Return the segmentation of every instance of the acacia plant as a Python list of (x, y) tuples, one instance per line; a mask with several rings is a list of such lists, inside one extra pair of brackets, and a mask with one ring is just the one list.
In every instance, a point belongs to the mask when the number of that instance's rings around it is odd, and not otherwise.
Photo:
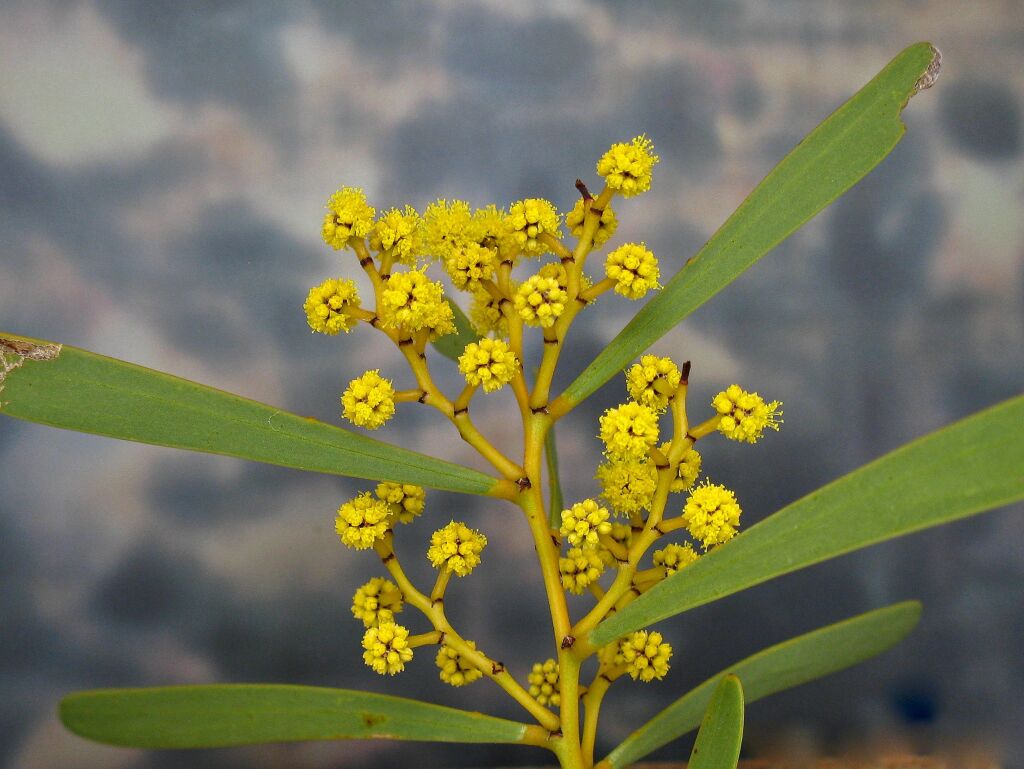
[[(66, 697), (59, 712), (69, 730), (104, 743), (155, 748), (223, 746), (273, 741), (366, 738), (509, 743), (549, 749), (565, 769), (620, 769), (703, 723), (693, 758), (694, 766), (734, 767), (741, 739), (743, 703), (854, 664), (892, 646), (915, 626), (921, 609), (914, 601), (885, 607), (791, 639), (736, 663), (684, 695), (595, 763), (600, 708), (607, 691), (625, 677), (646, 684), (664, 677), (672, 661), (671, 641), (651, 627), (658, 621), (780, 575), (885, 539), (1003, 505), (1024, 496), (1024, 397), (1008, 401), (897, 450), (805, 497), (739, 534), (741, 502), (703, 466), (697, 444), (716, 436), (752, 444), (781, 424), (780, 404), (726, 382), (710, 404), (687, 403), (690, 363), (643, 353), (656, 340), (869, 171), (896, 145), (905, 130), (899, 115), (912, 95), (933, 84), (939, 55), (929, 43), (910, 47), (815, 130), (774, 169), (704, 247), (661, 286), (663, 266), (643, 242), (610, 245), (631, 198), (649, 190), (658, 157), (645, 136), (614, 145), (596, 162), (601, 188), (576, 181), (581, 196), (564, 216), (542, 198), (474, 209), (462, 201), (436, 201), (421, 214), (407, 205), (377, 214), (360, 189), (345, 186), (329, 199), (321, 233), (352, 270), (361, 266), (373, 294), (362, 296), (350, 277), (331, 277), (310, 290), (304, 306), (309, 326), (333, 343), (362, 326), (389, 339), (410, 368), (409, 389), (399, 389), (377, 369), (356, 375), (340, 397), (344, 420), (375, 431), (401, 407), (436, 409), (492, 469), (481, 472), (206, 387), (66, 346), (8, 335), (0, 339), (2, 414), (55, 426), (376, 481), (336, 510), (336, 532), (345, 547), (375, 553), (379, 572), (356, 589), (351, 612), (364, 626), (362, 658), (377, 674), (394, 675), (432, 656), (442, 682), (457, 688), (488, 678), (522, 707), (523, 722), (373, 693), (283, 685), (218, 685), (82, 692)], [(481, 648), (450, 622), (445, 609), (450, 590), (486, 557), (487, 537), (469, 521), (452, 521), (430, 533), (421, 524), (429, 487), (491, 498), (489, 504), (517, 505), (535, 549), (550, 611), (549, 656), (528, 670), (506, 670), (497, 650)], [(553, 437), (554, 425), (609, 379), (624, 370), (627, 401), (603, 413), (597, 426), (605, 453), (591, 498), (562, 502)], [(610, 290), (634, 300), (654, 296), (562, 393), (552, 393), (552, 380), (576, 318), (600, 311), (599, 299)], [(499, 448), (478, 428), (471, 415), (503, 395), (514, 399), (522, 424), (522, 445)], [(414, 585), (392, 545), (397, 537), (420, 541), (438, 576), (433, 585)], [(444, 393), (431, 374), (454, 360), (466, 383), (460, 392)], [(427, 272), (438, 264), (469, 301), (468, 317)], [(573, 617), (566, 593), (591, 595), (589, 609)], [(540, 332), (539, 360), (527, 363), (525, 335)]]

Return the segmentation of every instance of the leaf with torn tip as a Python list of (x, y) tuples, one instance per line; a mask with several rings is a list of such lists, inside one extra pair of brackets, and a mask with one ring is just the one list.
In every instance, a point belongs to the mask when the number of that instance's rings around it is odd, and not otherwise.
[(719, 683), (713, 694), (701, 724), (688, 764), (688, 769), (733, 769), (737, 766), (742, 740), (744, 721), (744, 694), (740, 679), (733, 675), (726, 675)]
[(577, 405), (671, 329), (862, 178), (894, 148), (906, 131), (900, 115), (911, 96), (935, 82), (940, 56), (930, 43), (919, 43), (902, 51), (873, 79), (800, 142), (753, 191), (704, 246), (629, 323), (552, 405), (552, 412), (560, 415)]
[(773, 578), (882, 541), (993, 509), (1024, 498), (1024, 396), (1018, 396), (910, 443), (838, 479), (773, 514), (660, 583), (598, 626), (587, 640), (597, 647), (632, 631), (721, 598)]
[(210, 387), (66, 345), (62, 346), (20, 337), (0, 336), (0, 359), (3, 363), (0, 397), (0, 414), (57, 427), (127, 440), (231, 456), (310, 471), (415, 484), (445, 490), (477, 494), (491, 494), (500, 482), (475, 470), (401, 448), (310, 418), (305, 418)]
[(886, 651), (907, 636), (919, 622), (921, 607), (917, 601), (908, 601), (868, 612), (796, 637), (761, 651), (716, 674), (674, 702), (632, 733), (601, 762), (600, 769), (622, 769), (696, 728), (710, 700), (716, 684), (724, 675), (734, 674), (743, 681), (745, 700), (749, 703), (852, 666)]
[(105, 744), (152, 749), (185, 748), (206, 748), (289, 741), (358, 739), (383, 739), (475, 743), (535, 743), (546, 734), (540, 727), (404, 698), (350, 690), (288, 685), (243, 685), (238, 684), (85, 691), (65, 696), (59, 707), (60, 720), (73, 733)]

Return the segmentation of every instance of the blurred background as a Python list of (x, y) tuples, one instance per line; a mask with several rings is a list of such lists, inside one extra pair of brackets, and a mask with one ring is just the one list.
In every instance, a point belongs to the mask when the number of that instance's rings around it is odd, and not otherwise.
[[(1019, 392), (1024, 365), (1024, 171), (1021, 112), (1024, 101), (1024, 4), (1014, 0), (863, 2), (716, 0), (616, 2), (172, 2), (7, 0), (0, 7), (0, 328), (135, 361), (337, 424), (344, 383), (369, 367), (410, 386), (402, 360), (367, 329), (339, 339), (310, 335), (300, 306), (310, 285), (357, 269), (352, 254), (331, 252), (318, 236), (324, 201), (340, 185), (362, 186), (377, 209), (453, 196), (479, 205), (541, 195), (568, 209), (577, 176), (597, 187), (593, 164), (609, 144), (646, 131), (662, 157), (651, 193), (617, 205), (621, 226), (613, 243), (645, 239), (670, 277), (792, 145), (910, 43), (928, 38), (945, 54), (941, 79), (907, 108), (904, 142), (866, 180), (658, 343), (655, 352), (693, 361), (691, 413), (701, 415), (713, 393), (735, 381), (785, 403), (785, 427), (755, 447), (707, 440), (704, 467), (714, 479), (737, 490), (746, 524), (904, 442)], [(360, 662), (362, 627), (348, 613), (354, 588), (380, 571), (376, 558), (343, 549), (331, 527), (337, 505), (370, 484), (101, 439), (0, 419), (0, 766), (14, 769), (473, 766), (544, 762), (547, 754), (528, 749), (365, 743), (282, 746), (189, 753), (148, 753), (95, 746), (64, 732), (54, 717), (59, 697), (79, 688), (205, 682), (288, 682), (371, 689), (519, 718), (524, 715), (488, 681), (457, 691), (443, 685), (426, 649), (399, 678), (381, 680)], [(920, 628), (898, 648), (858, 668), (751, 706), (744, 753), (830, 754), (879, 746), (914, 750), (979, 749), (1013, 767), (1023, 767), (1024, 519), (1019, 509), (999, 511), (839, 559), (667, 621), (659, 627), (676, 647), (671, 674), (661, 684), (617, 684), (602, 715), (605, 751), (687, 688), (760, 647), (891, 602), (920, 597), (926, 608)], [(450, 605), (455, 624), (520, 676), (550, 654), (548, 622), (526, 527), (510, 506), (431, 492), (423, 521), (402, 531), (398, 549), (420, 580), (432, 579), (423, 553), (430, 531), (457, 517), (484, 531), (492, 542), (476, 575), (453, 586)], [(567, 498), (595, 495), (596, 415), (624, 396), (617, 378), (559, 426)], [(378, 437), (471, 464), (475, 460), (436, 415), (408, 406)], [(615, 297), (574, 329), (562, 383), (585, 366), (637, 308)], [(481, 426), (500, 443), (519, 441), (507, 400), (497, 395)], [(690, 747), (685, 739), (656, 755), (684, 759)]]

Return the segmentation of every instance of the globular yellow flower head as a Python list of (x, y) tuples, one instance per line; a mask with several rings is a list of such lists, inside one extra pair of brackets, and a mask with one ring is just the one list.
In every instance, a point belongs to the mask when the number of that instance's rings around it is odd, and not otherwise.
[(376, 497), (388, 504), (392, 515), (399, 522), (405, 524), (410, 523), (424, 511), (426, 492), (422, 487), (416, 485), (388, 482), (380, 482), (376, 488)]
[(635, 515), (650, 508), (657, 485), (657, 472), (654, 463), (646, 459), (638, 460), (611, 461), (598, 466), (595, 477), (600, 482), (602, 489), (602, 496), (611, 506), (616, 513), (623, 515)]
[(693, 539), (700, 541), (705, 551), (712, 547), (723, 543), (734, 537), (737, 531), (741, 510), (733, 492), (721, 485), (706, 483), (694, 488), (685, 504), (682, 519)]
[[(701, 471), (702, 463), (702, 457), (695, 449), (689, 448), (683, 456), (677, 469), (677, 473), (670, 486), (670, 492), (677, 493), (691, 488), (694, 484)], [(667, 455), (671, 446), (671, 442), (663, 444), (660, 448), (662, 452)]]
[[(439, 676), (442, 681), (454, 687), (460, 687), (472, 683), (482, 677), (482, 672), (474, 666), (454, 649), (446, 645), (442, 644), (436, 655), (435, 662), (440, 671)], [(476, 648), (474, 641), (466, 641), (467, 645), (474, 649)]]
[(652, 408), (635, 402), (630, 402), (609, 409), (600, 417), (600, 436), (605, 445), (606, 454), (613, 460), (622, 461), (628, 460), (643, 461), (647, 456), (647, 451), (657, 443), (659, 434), (658, 415)]
[(519, 286), (514, 297), (514, 307), (519, 316), (527, 325), (545, 328), (551, 327), (564, 311), (568, 300), (568, 294), (557, 278), (537, 274), (532, 276)]
[(614, 289), (616, 293), (633, 300), (641, 298), (648, 292), (659, 287), (658, 280), (660, 275), (658, 261), (652, 252), (647, 249), (644, 243), (627, 243), (610, 252), (606, 257), (605, 266), (606, 276), (616, 282)]
[(470, 231), (472, 240), (482, 246), (499, 252), (512, 246), (506, 221), (507, 213), (491, 204), (473, 211)]
[(338, 510), (335, 525), (336, 531), (344, 545), (353, 549), (360, 550), (371, 548), (377, 540), (381, 539), (389, 528), (388, 521), (390, 511), (387, 503), (373, 498), (368, 491), (343, 504)]
[(356, 285), (351, 279), (328, 279), (310, 289), (304, 305), (308, 323), (312, 331), (334, 336), (341, 331), (348, 333), (358, 322), (350, 312), (352, 308), (359, 308), (360, 301)]
[(463, 523), (454, 521), (433, 533), (428, 551), (428, 558), (435, 568), (448, 570), (462, 577), (467, 576), (480, 562), (480, 554), (487, 543), (487, 539), (481, 532), (471, 529)]
[(565, 557), (559, 559), (559, 569), (563, 588), (574, 594), (582, 594), (588, 586), (599, 579), (605, 568), (605, 562), (596, 551), (573, 547), (568, 550)]
[(558, 661), (550, 658), (542, 663), (534, 663), (528, 676), (529, 694), (536, 699), (539, 704), (555, 708), (560, 707), (561, 702), (560, 693), (560, 675)]
[(409, 630), (393, 622), (384, 622), (377, 626), (368, 628), (362, 640), (364, 651), (363, 657), (365, 664), (381, 675), (393, 675), (403, 671), (405, 664), (413, 658), (413, 651), (408, 642)]
[(451, 248), (443, 259), (443, 266), (457, 289), (474, 291), (481, 287), (481, 281), (493, 278), (497, 265), (498, 260), (496, 250), (482, 246), (474, 241), (460, 248)]
[(381, 296), (382, 323), (387, 327), (399, 328), (411, 332), (427, 329), (433, 338), (455, 332), (453, 311), (445, 299), (442, 283), (429, 280), (421, 269), (393, 273), (385, 284)]
[(639, 363), (633, 365), (626, 373), (627, 390), (633, 400), (660, 412), (667, 408), (670, 398), (675, 394), (681, 379), (681, 372), (670, 358), (651, 355), (643, 355)]
[(560, 534), (571, 546), (590, 551), (596, 550), (599, 546), (599, 535), (610, 533), (611, 527), (608, 510), (592, 499), (586, 499), (561, 512)]
[(482, 386), (485, 392), (492, 392), (511, 382), (519, 370), (519, 361), (506, 342), (499, 339), (484, 338), (476, 342), (468, 344), (458, 361), (459, 369), (464, 375), (468, 384), (476, 386)]
[[(556, 279), (561, 288), (566, 289), (568, 281), (568, 274), (565, 267), (559, 262), (551, 262), (541, 266), (537, 273), (540, 277)], [(581, 290), (585, 290), (592, 285), (589, 277), (585, 274), (580, 274), (580, 286)]]
[(328, 213), (325, 215), (322, 228), (322, 235), (325, 242), (336, 250), (346, 248), (349, 237), (367, 237), (372, 227), (376, 209), (368, 205), (362, 188), (344, 187), (333, 194), (327, 204)]
[(620, 640), (615, 658), (615, 663), (627, 665), (627, 671), (632, 679), (647, 682), (661, 679), (667, 674), (669, 667), (668, 661), (672, 655), (672, 647), (664, 642), (661, 634), (657, 632), (638, 631)]
[[(632, 530), (630, 525), (622, 523), (612, 523), (609, 535), (610, 538), (625, 548), (630, 546), (632, 538)], [(616, 563), (616, 558), (610, 550), (602, 546), (597, 552), (606, 566), (611, 567)]]
[(663, 549), (653, 552), (653, 565), (665, 567), (666, 575), (672, 575), (696, 560), (699, 556), (690, 543), (683, 544), (669, 544)]
[(379, 428), (395, 414), (394, 390), (391, 382), (381, 377), (378, 370), (371, 370), (352, 380), (341, 397), (344, 417), (354, 424), (371, 430)]
[(372, 249), (382, 252), (390, 251), (396, 261), (413, 267), (422, 252), (421, 218), (415, 209), (407, 205), (402, 210), (392, 208), (380, 216), (370, 232), (369, 242)]
[(779, 408), (782, 404), (778, 401), (767, 403), (756, 393), (750, 393), (734, 384), (717, 394), (712, 401), (712, 405), (722, 417), (717, 429), (729, 439), (753, 444), (759, 441), (766, 427), (778, 431), (782, 413)]
[(653, 166), (659, 162), (659, 157), (653, 153), (653, 143), (644, 136), (637, 136), (629, 143), (614, 143), (597, 163), (596, 172), (604, 178), (608, 187), (624, 197), (632, 197), (649, 189), (651, 185)]
[(366, 628), (374, 627), (386, 622), (394, 622), (394, 614), (401, 612), (403, 608), (403, 597), (397, 586), (389, 580), (377, 577), (372, 579), (357, 589), (353, 599), (351, 610), (354, 617), (362, 622)]
[(500, 337), (505, 338), (509, 336), (508, 318), (501, 308), (501, 300), (494, 297), (485, 290), (477, 290), (473, 295), (469, 316), (475, 331), (482, 336), (493, 333)]
[(424, 247), (427, 253), (443, 260), (447, 258), (453, 250), (460, 250), (472, 241), (472, 214), (468, 203), (460, 200), (448, 201), (441, 199), (427, 206), (423, 218), (423, 237)]
[[(601, 214), (598, 225), (593, 238), (593, 247), (598, 248), (608, 241), (616, 231), (618, 225), (617, 218), (610, 204), (605, 206)], [(566, 214), (565, 223), (572, 235), (578, 238), (582, 237), (586, 211), (584, 201), (581, 197), (570, 212)]]
[(550, 247), (538, 238), (544, 233), (556, 238), (560, 237), (559, 225), (560, 217), (554, 205), (545, 199), (529, 198), (513, 203), (505, 219), (505, 223), (509, 236), (522, 254), (529, 256), (537, 256), (550, 252)]

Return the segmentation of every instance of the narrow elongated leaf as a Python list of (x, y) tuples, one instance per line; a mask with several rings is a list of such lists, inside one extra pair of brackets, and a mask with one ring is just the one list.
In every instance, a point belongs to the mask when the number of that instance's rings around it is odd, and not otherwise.
[(939, 53), (928, 43), (920, 43), (903, 50), (877, 76), (807, 136), (767, 176), (694, 257), (664, 286), (562, 394), (570, 407), (582, 401), (648, 347), (867, 174), (894, 148), (906, 130), (899, 116), (910, 97), (933, 82), (938, 73)]
[(446, 297), (446, 300), (451, 307), (453, 312), (456, 332), (440, 337), (432, 342), (433, 346), (443, 355), (456, 362), (468, 343), (476, 341), (479, 337), (468, 318), (459, 306), (450, 298)]
[(740, 679), (733, 675), (726, 675), (721, 680), (714, 692), (703, 720), (691, 754), (688, 769), (736, 769), (742, 742), (744, 716), (744, 694)]
[(545, 437), (545, 453), (549, 484), (549, 523), (552, 528), (558, 528), (561, 523), (560, 515), (563, 508), (563, 496), (561, 487), (555, 430), (555, 424), (551, 424)]
[(604, 759), (601, 766), (620, 769), (631, 765), (645, 756), (696, 728), (718, 682), (724, 675), (734, 674), (743, 681), (745, 699), (748, 703), (852, 666), (883, 652), (901, 641), (918, 623), (922, 607), (915, 601), (908, 601), (869, 612), (791, 639), (763, 650), (716, 674), (677, 700), (631, 734)]
[(865, 546), (992, 509), (1024, 498), (1024, 396), (1018, 396), (906, 445), (789, 505), (660, 583), (597, 627), (589, 641), (599, 646), (629, 632), (760, 583)]
[(92, 740), (113, 745), (156, 749), (169, 748), (208, 748), (272, 742), (353, 739), (383, 739), (478, 743), (523, 743), (529, 727), (524, 724), (471, 712), (390, 696), (349, 690), (287, 685), (210, 685), (88, 691), (72, 694), (62, 700), (59, 713), (61, 721), (71, 732)]
[(394, 446), (346, 430), (183, 379), (71, 347), (20, 337), (0, 335), (0, 414), (57, 427), (133, 441), (225, 455), (318, 472), (417, 484), (441, 489), (486, 495), (497, 481), (477, 471)]

